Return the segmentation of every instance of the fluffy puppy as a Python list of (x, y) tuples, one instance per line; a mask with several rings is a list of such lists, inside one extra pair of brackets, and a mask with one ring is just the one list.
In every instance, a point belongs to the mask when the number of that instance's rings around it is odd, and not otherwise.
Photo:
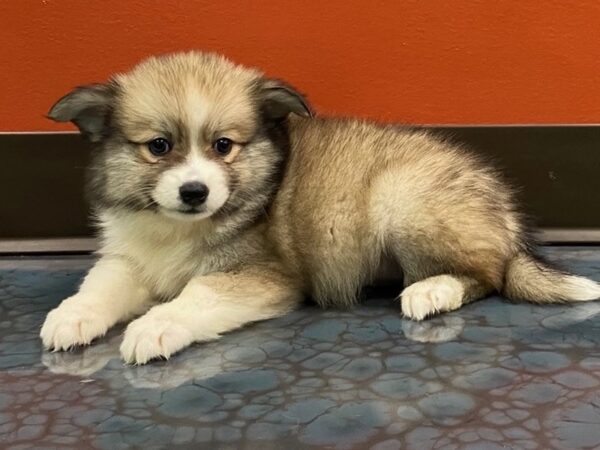
[(194, 342), (210, 340), (245, 324), (286, 314), (308, 295), (322, 305), (352, 305), (362, 287), (385, 275), (404, 280), (401, 302), (404, 315), (415, 320), (453, 309), (497, 291), (511, 298), (543, 303), (590, 300), (600, 297), (600, 288), (595, 282), (550, 268), (533, 254), (510, 188), (477, 157), (425, 132), (349, 119), (314, 118), (304, 97), (284, 83), (264, 77), (259, 71), (239, 66), (218, 55), (192, 52), (147, 59), (128, 73), (115, 76), (108, 83), (79, 87), (58, 101), (48, 114), (52, 120), (73, 122), (95, 146), (89, 181), (89, 191), (100, 232), (100, 257), (75, 294), (49, 313), (40, 333), (45, 347), (57, 350), (88, 344), (115, 324), (140, 315), (125, 331), (120, 353), (126, 362), (142, 364), (154, 358), (166, 358)]

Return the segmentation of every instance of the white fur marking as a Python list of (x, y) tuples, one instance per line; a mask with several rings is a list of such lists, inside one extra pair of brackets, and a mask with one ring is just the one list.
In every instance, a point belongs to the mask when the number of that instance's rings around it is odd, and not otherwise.
[(39, 333), (45, 348), (57, 351), (67, 350), (73, 347), (90, 344), (92, 340), (105, 334), (111, 324), (108, 311), (101, 308), (91, 309), (87, 303), (85, 297), (80, 295), (76, 295), (67, 299), (58, 307), (49, 312)]
[(194, 340), (192, 333), (188, 328), (179, 322), (179, 317), (174, 320), (161, 314), (150, 314), (150, 313), (130, 323), (126, 330), (124, 338), (120, 348), (121, 355), (125, 361), (129, 363), (144, 364), (151, 360), (159, 357), (167, 359), (173, 354), (191, 344)]
[(68, 298), (48, 314), (40, 332), (44, 347), (59, 350), (66, 350), (75, 346), (90, 344), (92, 340), (105, 334), (109, 327), (120, 321), (128, 319), (132, 316), (141, 313), (146, 309), (149, 298), (149, 292), (132, 277), (130, 268), (127, 263), (119, 258), (101, 258), (89, 272), (76, 295)]
[(448, 275), (441, 275), (422, 280), (409, 286), (402, 292), (401, 297), (402, 312), (407, 317), (414, 320), (422, 320), (427, 317), (441, 312), (454, 310), (459, 308), (462, 304), (464, 293), (464, 289), (460, 281), (453, 277)]
[[(210, 313), (211, 309), (219, 306), (216, 302), (217, 294), (207, 287), (194, 283), (193, 287), (183, 292), (181, 296), (171, 302), (154, 307), (146, 314), (133, 322), (127, 327), (120, 350), (123, 358), (127, 363), (144, 364), (155, 358), (163, 358), (167, 359), (176, 352), (188, 346), (195, 341), (215, 339), (219, 333), (211, 333), (199, 326), (197, 322)], [(211, 317), (205, 317), (212, 322), (207, 328), (220, 327)]]
[(600, 298), (600, 285), (594, 281), (580, 276), (568, 275), (565, 281), (565, 289), (569, 298), (575, 301), (586, 301), (595, 300)]
[[(163, 208), (163, 212), (171, 217), (195, 220), (203, 219), (210, 216), (226, 202), (230, 194), (227, 177), (221, 166), (216, 162), (203, 157), (197, 152), (192, 150), (184, 163), (163, 173), (160, 177), (152, 195), (153, 199)], [(202, 182), (209, 188), (209, 194), (204, 206), (205, 210), (201, 213), (186, 215), (177, 211), (186, 209), (179, 196), (179, 188), (184, 184), (190, 182)]]

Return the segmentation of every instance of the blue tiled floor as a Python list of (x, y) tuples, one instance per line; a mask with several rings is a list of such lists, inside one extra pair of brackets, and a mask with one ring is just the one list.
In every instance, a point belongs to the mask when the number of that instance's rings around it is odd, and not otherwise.
[[(73, 291), (90, 261), (1, 261), (0, 267), (0, 448), (152, 448), (283, 449), (309, 448), (370, 449), (553, 449), (600, 448), (600, 303), (542, 307), (491, 298), (421, 324), (401, 320), (398, 303), (375, 296), (352, 311), (322, 311), (310, 305), (282, 319), (257, 324), (225, 336), (222, 340), (190, 348), (170, 360), (141, 367), (124, 366), (117, 356), (121, 330), (115, 330), (91, 347), (68, 353), (43, 353), (37, 334), (46, 312)], [(578, 272), (600, 280), (600, 248), (553, 248), (548, 254)]]

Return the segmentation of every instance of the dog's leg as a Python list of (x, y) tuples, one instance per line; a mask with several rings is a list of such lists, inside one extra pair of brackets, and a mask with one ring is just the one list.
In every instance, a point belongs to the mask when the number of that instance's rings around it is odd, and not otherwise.
[(249, 268), (239, 273), (218, 273), (197, 277), (191, 280), (178, 297), (171, 302), (156, 306), (128, 326), (121, 347), (122, 358), (128, 363), (143, 364), (154, 358), (167, 358), (192, 343), (216, 339), (222, 334), (248, 323), (280, 316), (295, 308), (302, 299), (301, 289), (294, 281), (276, 270), (257, 268)]
[(48, 349), (61, 350), (66, 350), (74, 346), (89, 344), (92, 340), (105, 334), (109, 328), (118, 322), (126, 320), (145, 311), (149, 305), (150, 293), (133, 274), (134, 270), (126, 260), (116, 257), (103, 257), (98, 261), (85, 278), (77, 294), (64, 300), (60, 305), (48, 314), (40, 332), (44, 347)]
[(441, 275), (423, 279), (412, 284), (405, 288), (401, 295), (402, 312), (407, 317), (414, 320), (421, 320), (429, 316), (444, 312), (455, 310), (468, 303), (484, 297), (492, 291), (491, 287), (486, 286), (473, 278), (465, 276)]

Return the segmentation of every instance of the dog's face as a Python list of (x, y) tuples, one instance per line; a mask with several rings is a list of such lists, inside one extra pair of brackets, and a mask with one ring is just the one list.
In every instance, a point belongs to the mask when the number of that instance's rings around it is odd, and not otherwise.
[(153, 210), (172, 218), (183, 220), (200, 220), (216, 214), (224, 215), (238, 211), (261, 208), (271, 194), (286, 151), (285, 121), (288, 114), (311, 115), (310, 110), (302, 96), (282, 83), (264, 78), (259, 72), (236, 65), (216, 54), (183, 53), (148, 59), (126, 74), (116, 76), (109, 83), (78, 88), (58, 101), (50, 111), (49, 117), (58, 121), (72, 121), (93, 142), (100, 144), (92, 173), (92, 193), (99, 207)]

